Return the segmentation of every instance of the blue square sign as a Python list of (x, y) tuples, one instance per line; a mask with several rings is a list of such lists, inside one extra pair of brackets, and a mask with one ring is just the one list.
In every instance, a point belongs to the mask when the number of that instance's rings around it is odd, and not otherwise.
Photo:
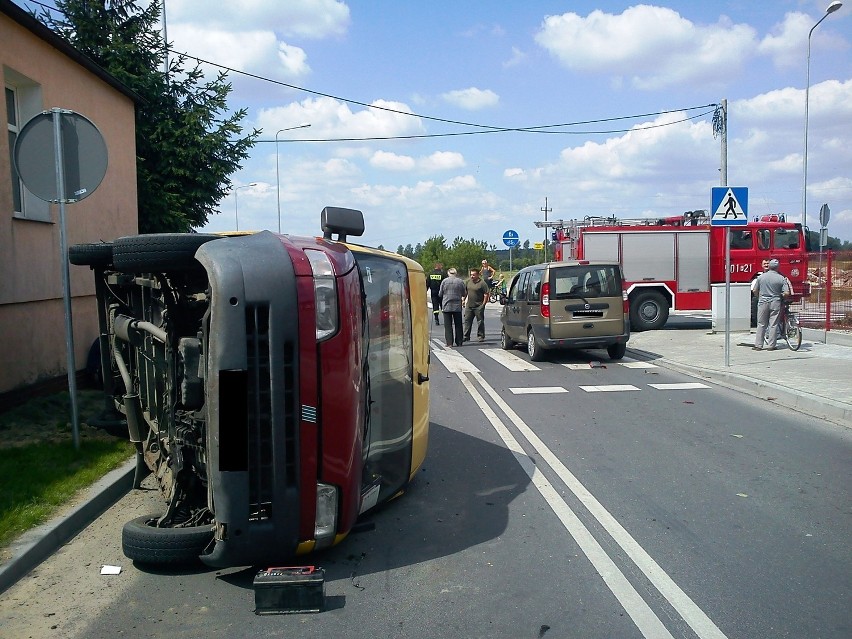
[(748, 187), (730, 187), (724, 186), (722, 187), (713, 187), (711, 193), (711, 226), (742, 226), (748, 224)]

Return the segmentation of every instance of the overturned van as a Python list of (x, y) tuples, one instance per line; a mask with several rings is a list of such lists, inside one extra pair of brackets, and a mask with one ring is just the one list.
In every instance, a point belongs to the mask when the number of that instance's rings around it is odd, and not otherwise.
[(425, 459), (428, 435), (428, 331), (423, 270), (416, 262), (392, 253), (346, 243), (347, 236), (363, 234), (364, 224), (360, 211), (328, 207), (321, 214), (323, 237), (307, 238), (265, 232), (228, 236), (204, 234), (159, 234), (122, 237), (111, 243), (75, 245), (69, 249), (70, 262), (94, 269), (98, 307), (104, 390), (126, 421), (130, 437), (137, 447), (135, 486), (152, 473), (165, 501), (164, 511), (126, 523), (123, 532), (123, 550), (130, 559), (151, 565), (201, 561), (216, 567), (280, 562), (343, 540), (361, 513), (402, 493)]

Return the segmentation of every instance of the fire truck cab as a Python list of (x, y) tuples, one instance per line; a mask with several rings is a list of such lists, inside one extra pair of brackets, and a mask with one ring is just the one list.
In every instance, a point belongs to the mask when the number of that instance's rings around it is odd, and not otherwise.
[[(706, 211), (689, 211), (680, 216), (636, 219), (587, 217), (582, 220), (546, 222), (536, 225), (553, 227), (552, 237), (555, 243), (554, 260), (611, 260), (620, 262), (624, 275), (624, 286), (629, 298), (631, 326), (635, 332), (660, 328), (667, 322), (670, 311), (711, 310), (712, 284), (725, 283), (725, 248), (726, 228), (712, 225)], [(800, 224), (787, 222), (782, 214), (755, 218), (743, 227), (730, 228), (730, 283), (749, 283), (763, 271), (762, 262), (775, 257), (781, 262), (779, 272), (790, 278), (796, 297), (808, 295), (805, 235)]]

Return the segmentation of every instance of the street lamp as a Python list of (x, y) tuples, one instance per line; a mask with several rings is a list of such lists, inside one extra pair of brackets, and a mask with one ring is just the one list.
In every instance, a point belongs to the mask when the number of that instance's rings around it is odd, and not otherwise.
[(236, 231), (239, 231), (238, 210), (238, 199), (237, 195), (239, 190), (244, 188), (248, 188), (252, 187), (257, 186), (258, 182), (253, 182), (249, 184), (236, 187), (233, 190), (235, 198), (235, 215)]
[(298, 129), (310, 127), (310, 123), (304, 124), (279, 130), (275, 134), (276, 171), (277, 193), (278, 224), (278, 233), (281, 234), (281, 219), (280, 196), (280, 185), (279, 164), (278, 141), (278, 134), (282, 132)]
[(807, 222), (807, 165), (808, 143), (809, 90), (809, 83), (811, 44), (811, 37), (814, 31), (824, 19), (842, 7), (842, 2), (838, 1), (833, 1), (826, 9), (824, 14), (809, 31), (808, 39), (806, 83), (805, 106), (804, 150), (803, 153), (803, 199), (802, 226), (806, 228)]

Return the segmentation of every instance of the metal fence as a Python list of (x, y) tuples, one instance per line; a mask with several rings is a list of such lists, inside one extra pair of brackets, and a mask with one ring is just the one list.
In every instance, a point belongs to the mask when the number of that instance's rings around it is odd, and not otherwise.
[(827, 330), (835, 330), (852, 331), (852, 251), (826, 251), (821, 253), (809, 253), (808, 280), (811, 286), (811, 295), (802, 300), (799, 312), (802, 326)]

